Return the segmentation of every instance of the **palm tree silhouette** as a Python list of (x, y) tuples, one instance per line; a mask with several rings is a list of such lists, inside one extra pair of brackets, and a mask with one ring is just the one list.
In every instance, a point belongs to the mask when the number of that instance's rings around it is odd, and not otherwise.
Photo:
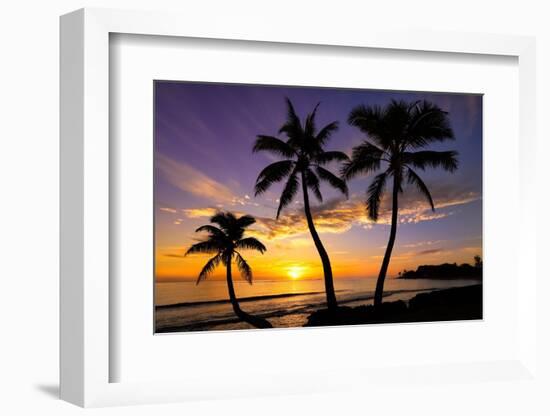
[(377, 281), (374, 300), (375, 305), (381, 304), (382, 300), (384, 283), (396, 236), (399, 204), (398, 199), (403, 190), (404, 179), (408, 183), (416, 186), (425, 197), (433, 210), (435, 210), (433, 199), (426, 185), (414, 169), (441, 168), (452, 173), (458, 168), (457, 151), (416, 151), (432, 143), (455, 139), (449, 121), (448, 114), (436, 105), (426, 101), (418, 101), (411, 103), (393, 100), (384, 108), (377, 106), (357, 106), (351, 112), (348, 119), (349, 124), (357, 127), (373, 141), (365, 140), (353, 149), (351, 160), (345, 164), (341, 172), (344, 178), (349, 179), (360, 174), (366, 174), (377, 171), (384, 162), (386, 169), (375, 177), (367, 191), (367, 207), (368, 217), (374, 221), (378, 220), (380, 204), (388, 178), (393, 178), (391, 217), (391, 227), (389, 239)]
[(253, 237), (247, 237), (243, 238), (246, 227), (254, 224), (256, 220), (251, 216), (245, 215), (238, 218), (230, 212), (220, 212), (211, 217), (210, 222), (219, 226), (209, 225), (204, 225), (196, 229), (196, 232), (207, 232), (209, 237), (191, 246), (185, 255), (200, 253), (216, 254), (203, 266), (196, 282), (197, 285), (208, 277), (221, 262), (226, 268), (226, 275), (229, 297), (235, 314), (242, 320), (258, 328), (272, 328), (271, 324), (265, 319), (248, 314), (241, 309), (235, 293), (232, 277), (232, 263), (234, 259), (242, 277), (251, 285), (253, 277), (251, 268), (237, 249), (252, 249), (264, 253), (267, 249), (260, 241)]
[(320, 189), (320, 181), (324, 181), (340, 191), (347, 197), (348, 191), (346, 183), (323, 166), (333, 161), (345, 161), (349, 159), (343, 152), (335, 151), (324, 151), (323, 147), (327, 142), (332, 134), (338, 127), (338, 122), (332, 122), (317, 131), (315, 123), (316, 112), (319, 104), (315, 106), (314, 110), (306, 118), (303, 126), (291, 102), (287, 97), (287, 119), (279, 131), (287, 136), (286, 142), (277, 137), (258, 135), (252, 152), (266, 151), (285, 159), (269, 165), (260, 172), (255, 185), (255, 196), (260, 195), (269, 189), (271, 185), (286, 179), (286, 183), (280, 198), (276, 218), (278, 219), (283, 208), (290, 204), (296, 194), (301, 182), (304, 205), (304, 210), (309, 230), (323, 265), (325, 288), (328, 308), (333, 309), (337, 307), (332, 271), (329, 257), (315, 228), (310, 206), (308, 190), (311, 190), (321, 203), (323, 199)]

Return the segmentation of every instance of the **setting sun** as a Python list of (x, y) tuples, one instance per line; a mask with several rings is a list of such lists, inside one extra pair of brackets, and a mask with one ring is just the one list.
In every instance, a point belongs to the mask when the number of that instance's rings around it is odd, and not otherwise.
[(287, 269), (287, 274), (290, 278), (294, 279), (298, 279), (303, 275), (304, 269), (302, 266), (292, 266)]

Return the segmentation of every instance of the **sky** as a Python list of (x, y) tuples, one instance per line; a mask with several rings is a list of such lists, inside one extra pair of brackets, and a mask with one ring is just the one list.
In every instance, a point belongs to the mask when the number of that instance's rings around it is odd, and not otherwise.
[[(448, 112), (456, 140), (429, 145), (428, 150), (454, 150), (458, 152), (459, 168), (453, 173), (432, 169), (418, 172), (431, 191), (436, 210), (432, 212), (424, 197), (412, 186), (406, 186), (400, 198), (399, 224), (388, 276), (395, 277), (399, 271), (415, 269), (421, 264), (473, 263), (473, 257), (482, 253), (482, 99), (480, 95), (345, 89), (156, 81), (154, 110), (155, 174), (155, 260), (157, 281), (195, 280), (209, 255), (184, 256), (186, 250), (203, 236), (194, 232), (196, 228), (209, 222), (209, 218), (218, 210), (253, 215), (258, 222), (247, 231), (266, 245), (267, 253), (244, 252), (256, 279), (313, 279), (322, 277), (322, 266), (308, 230), (303, 213), (302, 193), (275, 220), (279, 197), (285, 182), (275, 185), (265, 194), (254, 197), (254, 185), (259, 172), (278, 158), (265, 153), (251, 153), (257, 134), (277, 136), (286, 116), (285, 96), (290, 99), (302, 121), (319, 102), (316, 121), (319, 128), (333, 121), (339, 121), (339, 127), (326, 146), (326, 150), (341, 150), (348, 154), (367, 137), (357, 129), (347, 124), (348, 113), (357, 105), (386, 105), (392, 99), (431, 101)], [(349, 194), (348, 200), (326, 184), (322, 184), (323, 203), (310, 196), (315, 225), (330, 257), (335, 278), (357, 278), (377, 276), (388, 239), (391, 195), (388, 187), (381, 204), (381, 213), (377, 224), (367, 219), (365, 205), (366, 190), (375, 174), (355, 178), (348, 182)], [(222, 279), (225, 271), (219, 268), (211, 279)], [(338, 173), (338, 165), (328, 165), (331, 171)]]

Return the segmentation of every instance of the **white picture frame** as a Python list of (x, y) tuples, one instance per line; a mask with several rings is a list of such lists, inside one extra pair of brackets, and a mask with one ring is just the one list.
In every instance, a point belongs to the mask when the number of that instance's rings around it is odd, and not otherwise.
[[(110, 172), (112, 168), (109, 149), (109, 100), (110, 90), (109, 67), (109, 38), (112, 33), (291, 44), (433, 52), (443, 54), (498, 55), (517, 58), (519, 70), (519, 181), (520, 209), (526, 214), (535, 194), (528, 174), (535, 168), (526, 151), (535, 147), (535, 42), (533, 38), (502, 35), (447, 33), (383, 31), (365, 28), (330, 32), (321, 27), (301, 28), (290, 27), (281, 32), (277, 24), (264, 22), (260, 25), (244, 18), (237, 24), (221, 19), (205, 24), (204, 19), (176, 14), (98, 9), (83, 9), (61, 17), (61, 368), (61, 398), (82, 407), (178, 401), (210, 398), (273, 394), (319, 392), (362, 387), (403, 374), (397, 369), (369, 368), (369, 373), (347, 368), (329, 370), (331, 381), (319, 382), (315, 374), (293, 374), (291, 381), (286, 373), (268, 375), (265, 379), (238, 383), (229, 388), (221, 388), (231, 382), (229, 376), (221, 374), (217, 384), (194, 376), (185, 381), (111, 382), (110, 365), (117, 359), (110, 347), (110, 312), (111, 304), (109, 275), (112, 264), (109, 257), (110, 215)], [(536, 241), (536, 217), (529, 211), (529, 215), (521, 215), (517, 245), (519, 264), (525, 277), (517, 293), (519, 338), (518, 355), (508, 360), (423, 365), (407, 369), (411, 380), (436, 380), (444, 373), (443, 378), (474, 382), (486, 379), (524, 380), (536, 376), (536, 304), (534, 297), (537, 276), (532, 245), (519, 243)]]

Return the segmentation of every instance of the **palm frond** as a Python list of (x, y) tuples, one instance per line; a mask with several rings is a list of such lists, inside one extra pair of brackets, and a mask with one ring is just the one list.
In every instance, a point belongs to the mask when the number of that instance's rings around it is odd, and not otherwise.
[(196, 284), (197, 285), (202, 281), (206, 279), (215, 269), (222, 260), (222, 256), (218, 253), (217, 255), (208, 260), (204, 267), (202, 269), (197, 279)]
[(228, 233), (232, 230), (235, 222), (236, 222), (236, 218), (234, 214), (230, 212), (219, 212), (210, 218), (210, 222), (217, 224), (221, 227), (222, 230)]
[(410, 104), (403, 100), (391, 100), (390, 104), (387, 105), (384, 110), (384, 115), (383, 122), (385, 131), (384, 131), (391, 146), (390, 147), (394, 148), (396, 144), (400, 143), (406, 132), (410, 119), (409, 108)]
[(419, 176), (411, 169), (407, 167), (407, 182), (410, 184), (415, 184), (418, 189), (427, 199), (431, 207), (432, 211), (435, 211), (433, 200), (428, 188)]
[(329, 140), (334, 132), (339, 128), (339, 124), (337, 121), (333, 121), (335, 122), (330, 123), (323, 127), (315, 137), (316, 141), (320, 146), (324, 146)]
[(234, 252), (233, 248), (229, 248), (225, 250), (224, 251), (221, 255), (220, 254), (222, 264), (227, 267), (227, 266), (232, 260), (233, 254), (234, 256)]
[(408, 107), (408, 111), (410, 115), (411, 114), (413, 110), (417, 109), (419, 104), (423, 101), (421, 100), (417, 100), (415, 101), (410, 103)]
[(380, 202), (385, 188), (387, 177), (387, 171), (382, 173), (378, 174), (370, 185), (367, 191), (367, 209), (368, 217), (374, 221), (378, 221)]
[(285, 160), (281, 161), (275, 162), (269, 165), (260, 172), (256, 181), (255, 188), (255, 196), (259, 195), (265, 192), (269, 187), (275, 183), (280, 181), (290, 173), (295, 164), (295, 162), (291, 160)]
[(185, 256), (192, 254), (205, 253), (217, 253), (223, 248), (218, 241), (210, 239), (208, 240), (199, 242), (194, 244), (189, 248), (185, 254)]
[(385, 111), (378, 105), (370, 106), (359, 105), (353, 108), (348, 117), (348, 123), (353, 126), (357, 127), (361, 131), (373, 139), (381, 146), (385, 148), (389, 147), (391, 140), (388, 133), (385, 121)]
[(338, 177), (328, 170), (320, 166), (316, 166), (316, 172), (320, 179), (327, 182), (333, 187), (341, 192), (347, 197), (349, 196), (348, 189), (347, 185), (345, 181)]
[(341, 175), (347, 179), (350, 179), (360, 174), (366, 174), (378, 170), (380, 167), (382, 160), (386, 154), (386, 152), (375, 145), (365, 140), (363, 143), (353, 148), (351, 158), (343, 166), (341, 170)]
[(202, 225), (195, 230), (195, 232), (206, 232), (211, 236), (223, 239), (223, 238), (227, 237), (226, 236), (223, 231), (216, 227), (211, 225)]
[(237, 252), (235, 252), (235, 257), (237, 265), (242, 277), (250, 284), (252, 284), (253, 277), (251, 268), (243, 257)]
[(316, 130), (315, 119), (316, 113), (320, 103), (317, 103), (313, 110), (306, 118), (304, 125), (304, 135), (309, 138), (313, 138), (314, 135)]
[(257, 221), (256, 220), (253, 216), (249, 215), (244, 215), (240, 217), (239, 217), (236, 222), (236, 225), (241, 228), (245, 228), (255, 223)]
[(327, 151), (319, 154), (315, 156), (315, 162), (319, 164), (320, 165), (322, 165), (333, 162), (333, 161), (346, 162), (350, 160), (348, 156), (343, 152), (337, 151)]
[(281, 212), (283, 208), (287, 206), (292, 201), (298, 190), (298, 184), (299, 184), (296, 167), (290, 175), (285, 186), (281, 195), (276, 217), (278, 219)]
[(410, 113), (409, 118), (410, 118), (405, 139), (410, 146), (414, 148), (422, 147), (432, 142), (439, 142), (454, 139), (454, 134), (450, 124), (450, 120), (447, 113), (436, 105), (425, 100), (414, 106)]
[(265, 246), (257, 239), (254, 237), (248, 237), (240, 240), (236, 242), (235, 246), (238, 248), (243, 249), (250, 249), (258, 251), (262, 253), (262, 254), (267, 250)]
[(319, 202), (323, 202), (323, 198), (320, 189), (320, 183), (319, 179), (316, 175), (312, 170), (308, 168), (304, 172), (305, 181), (308, 188), (312, 191)]
[(455, 151), (420, 151), (416, 152), (403, 152), (403, 159), (405, 163), (414, 167), (424, 170), (428, 167), (433, 168), (442, 168), (447, 171), (454, 172), (458, 167), (458, 153)]
[(280, 128), (279, 133), (285, 133), (289, 138), (291, 142), (297, 143), (302, 141), (303, 137), (303, 131), (300, 120), (297, 116), (291, 101), (286, 97), (285, 100), (287, 107), (287, 118), (285, 124)]
[(296, 154), (293, 148), (288, 144), (282, 140), (275, 137), (262, 135), (258, 135), (254, 144), (253, 148), (253, 152), (256, 153), (262, 151), (266, 151), (275, 155), (280, 156), (287, 158), (293, 158)]

